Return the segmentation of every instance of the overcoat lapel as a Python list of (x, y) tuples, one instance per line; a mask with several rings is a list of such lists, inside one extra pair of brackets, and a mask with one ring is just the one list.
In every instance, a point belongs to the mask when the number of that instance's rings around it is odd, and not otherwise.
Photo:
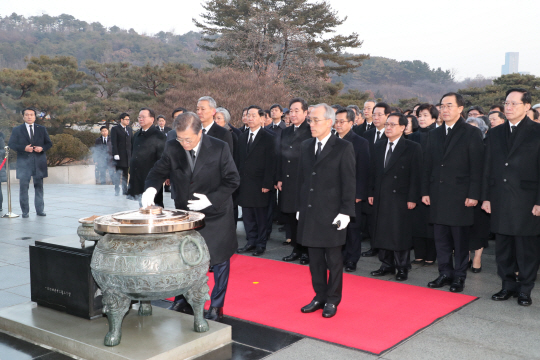
[[(393, 151), (389, 161), (388, 166), (384, 169), (384, 173), (386, 173), (397, 161), (401, 155), (405, 150), (407, 146), (405, 142), (403, 136), (395, 147), (394, 151)], [(387, 150), (386, 149), (387, 145), (385, 148), (385, 152)], [(384, 160), (384, 154), (383, 156), (383, 162)]]
[[(211, 147), (212, 147), (210, 143), (207, 139), (205, 135), (201, 138), (201, 145), (199, 149), (199, 154), (197, 155), (196, 153), (196, 160), (193, 172), (192, 177), (193, 178), (197, 175), (200, 170), (208, 161), (211, 154)], [(188, 167), (189, 169), (189, 165), (188, 163)]]
[[(321, 161), (331, 152), (336, 140), (336, 136), (335, 135), (331, 135), (314, 164), (315, 165), (317, 165)], [(311, 149), (313, 150), (313, 154), (315, 154), (315, 146)]]
[[(517, 149), (528, 135), (529, 133), (529, 128), (532, 122), (528, 117), (525, 117), (523, 121), (524, 121), (524, 123), (517, 133), (513, 143), (509, 151), (508, 156), (511, 156), (513, 152)], [(508, 126), (508, 124), (505, 125)]]
[[(253, 150), (260, 140), (262, 136), (264, 136), (262, 132), (266, 131), (262, 128), (264, 127), (260, 127), (258, 132), (249, 149), (247, 152), (247, 156), (245, 157), (249, 157)], [(250, 136), (248, 134), (248, 142)], [(247, 149), (247, 143), (246, 145), (246, 151)]]
[(456, 144), (463, 135), (465, 131), (464, 130), (465, 123), (463, 119), (461, 117), (455, 124), (451, 131), (449, 139), (445, 139), (448, 141), (446, 148), (445, 147), (444, 157), (451, 152), (451, 150)]

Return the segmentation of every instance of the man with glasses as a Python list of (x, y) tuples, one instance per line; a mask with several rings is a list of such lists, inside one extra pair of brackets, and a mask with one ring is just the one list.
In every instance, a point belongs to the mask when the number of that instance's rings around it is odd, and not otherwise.
[(322, 317), (329, 318), (335, 315), (342, 296), (343, 268), (342, 247), (346, 241), (346, 231), (342, 231), (348, 226), (351, 217), (355, 216), (356, 171), (353, 144), (330, 134), (335, 120), (334, 110), (326, 104), (319, 104), (312, 109), (310, 120), (310, 128), (313, 138), (302, 142), (299, 169), (298, 209), (298, 242), (308, 248), (310, 261), (309, 265), (315, 297), (309, 304), (301, 308), (302, 313), (310, 313), (323, 308)]
[[(374, 108), (376, 104), (376, 100), (367, 100), (364, 104), (363, 113), (365, 120), (362, 124), (359, 125), (354, 127), (353, 129), (358, 135), (363, 136), (364, 133), (369, 130), (374, 128), (375, 126), (373, 123), (373, 116), (372, 118)], [(360, 114), (356, 114), (361, 117), (362, 115)]]
[(361, 247), (362, 235), (361, 231), (362, 211), (362, 201), (367, 201), (367, 190), (370, 156), (369, 145), (367, 140), (357, 135), (352, 129), (355, 117), (355, 112), (350, 108), (337, 110), (336, 115), (335, 127), (338, 137), (352, 143), (354, 148), (356, 164), (356, 179), (355, 202), (355, 215), (354, 219), (347, 228), (346, 241), (343, 251), (344, 263), (346, 272), (354, 272), (361, 255)]
[[(496, 253), (497, 271), (502, 280), (502, 290), (492, 296), (494, 301), (503, 301), (515, 296), (519, 305), (528, 306), (532, 304), (531, 294), (537, 275), (540, 259), (538, 236), (540, 232), (540, 141), (540, 126), (527, 117), (526, 112), (531, 108), (531, 96), (529, 90), (514, 88), (507, 91), (504, 106), (508, 122), (492, 129), (487, 140), (486, 157), (483, 177), (482, 196), (483, 200), (482, 209), (491, 214), (491, 231), (496, 234)], [(516, 280), (516, 264), (519, 272)]]
[[(176, 123), (177, 140), (168, 142), (161, 159), (157, 161), (147, 176), (145, 184), (146, 190), (142, 197), (142, 206), (152, 205), (154, 197), (164, 180), (169, 178), (176, 189), (182, 189), (175, 193), (175, 208), (184, 210), (199, 211), (205, 214), (205, 227), (196, 230), (204, 237), (210, 253), (210, 264), (213, 268), (215, 285), (211, 293), (211, 304), (205, 318), (221, 322), (230, 269), (230, 259), (238, 247), (233, 211), (232, 194), (239, 185), (240, 179), (227, 143), (202, 134), (202, 124), (197, 115), (188, 111), (178, 116)], [(183, 310), (188, 306), (184, 297), (177, 297), (171, 309), (188, 313), (190, 310)], [(188, 302), (192, 301), (189, 292), (186, 297)]]
[(386, 139), (379, 141), (374, 147), (370, 169), (368, 196), (369, 203), (374, 206), (374, 246), (379, 249), (379, 259), (382, 263), (379, 269), (371, 272), (371, 276), (382, 276), (396, 273), (396, 280), (405, 281), (408, 277), (408, 267), (410, 263), (410, 250), (413, 244), (412, 237), (413, 210), (420, 200), (420, 187), (422, 152), (421, 145), (402, 137), (409, 120), (401, 113), (393, 113), (388, 117), (385, 127)]
[(437, 288), (450, 285), (450, 292), (463, 292), (469, 260), (469, 228), (474, 222), (474, 208), (478, 203), (480, 196), (484, 149), (483, 136), (478, 128), (466, 124), (462, 116), (464, 101), (462, 95), (451, 92), (442, 96), (440, 110), (444, 124), (428, 133), (424, 155), (424, 164), (422, 180), (422, 202), (430, 207), (430, 220), (434, 225), (434, 234), (439, 274), (437, 279), (428, 283), (428, 287)]
[[(141, 128), (134, 134), (132, 142), (132, 155), (129, 170), (129, 182), (127, 195), (129, 199), (138, 201), (141, 206), (141, 195), (144, 191), (145, 187), (145, 180), (149, 172), (155, 163), (160, 159), (165, 145), (166, 135), (160, 131), (157, 127), (153, 126), (155, 115), (154, 110), (147, 108), (141, 108), (139, 112), (138, 121)], [(162, 183), (155, 197), (154, 203), (164, 208), (163, 199), (163, 183)]]
[(234, 154), (233, 138), (231, 132), (224, 128), (215, 124), (214, 120), (214, 116), (216, 112), (217, 107), (216, 102), (213, 98), (208, 96), (204, 96), (199, 99), (196, 108), (196, 112), (201, 121), (203, 128), (202, 130), (204, 134), (208, 135), (223, 141), (227, 143), (232, 154)]

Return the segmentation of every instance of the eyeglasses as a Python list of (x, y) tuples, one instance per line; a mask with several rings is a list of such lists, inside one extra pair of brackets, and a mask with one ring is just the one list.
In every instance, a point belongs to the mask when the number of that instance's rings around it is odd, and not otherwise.
[(384, 126), (389, 128), (393, 128), (397, 126), (399, 126), (399, 124), (397, 123), (385, 123)]
[(373, 117), (382, 117), (386, 115), (383, 113), (373, 113)]
[(523, 104), (523, 102), (518, 103), (516, 102), (503, 102), (502, 104), (506, 107), (511, 107), (509, 106), (515, 107), (519, 105)]
[(457, 106), (453, 104), (448, 104), (446, 105), (440, 105), (440, 109), (442, 110), (446, 110), (446, 109), (450, 110), (455, 107)]
[(329, 120), (331, 119), (318, 119), (310, 118), (306, 120), (308, 124), (310, 124), (314, 123), (316, 125), (323, 121)]
[(193, 140), (189, 139), (182, 139), (177, 137), (176, 140), (180, 143), (190, 144), (194, 141)]
[(342, 125), (348, 122), (349, 122), (349, 120), (345, 120), (337, 121), (336, 119), (335, 124), (338, 125)]

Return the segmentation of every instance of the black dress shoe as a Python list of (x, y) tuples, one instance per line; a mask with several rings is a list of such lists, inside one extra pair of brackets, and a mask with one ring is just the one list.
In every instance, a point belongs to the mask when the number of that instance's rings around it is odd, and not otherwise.
[(509, 299), (511, 297), (516, 297), (518, 296), (518, 292), (514, 291), (510, 291), (505, 289), (503, 289), (497, 293), (493, 295), (492, 295), (491, 299), (495, 301), (505, 301)]
[(300, 258), (300, 254), (296, 252), (293, 251), (290, 255), (283, 257), (282, 260), (287, 262), (294, 261)]
[(309, 257), (307, 253), (303, 253), (300, 257), (300, 264), (304, 265), (308, 265), (310, 261)]
[(337, 306), (333, 304), (326, 303), (323, 310), (322, 316), (325, 318), (330, 318), (334, 316), (336, 314), (337, 310)]
[(357, 268), (355, 263), (351, 262), (347, 262), (345, 265), (345, 271), (348, 272), (354, 272), (356, 269)]
[(223, 318), (223, 307), (210, 307), (208, 311), (203, 318), (214, 321), (221, 322)]
[(471, 271), (474, 273), (480, 273), (482, 269), (482, 267), (479, 268), (471, 267)]
[(398, 281), (404, 281), (408, 279), (408, 274), (407, 270), (403, 269), (398, 269), (397, 272), (395, 279)]
[(44, 216), (42, 217), (46, 216), (46, 213), (42, 212), (41, 213), (37, 213), (37, 216)]
[(22, 218), (28, 218), (29, 216), (29, 214), (27, 213), (23, 213), (22, 216)]
[(213, 273), (213, 268), (215, 267), (211, 266), (210, 265), (208, 272)]
[(370, 274), (373, 276), (383, 276), (389, 274), (395, 274), (395, 269), (393, 268), (378, 268), (380, 269), (371, 272)]
[(190, 304), (183, 298), (181, 299), (176, 301), (167, 309), (171, 310), (191, 315), (193, 315), (193, 310)]
[(378, 253), (378, 249), (370, 249), (366, 251), (361, 253), (361, 256), (364, 257), (372, 257), (377, 255)]
[(424, 266), (430, 266), (434, 264), (435, 262), (436, 261), (427, 262), (429, 261), (424, 261), (423, 267)]
[(518, 305), (525, 306), (529, 306), (532, 304), (532, 300), (529, 294), (521, 293), (519, 293), (517, 303), (518, 301)]
[(411, 264), (418, 264), (423, 265), (425, 261), (423, 260), (416, 260), (416, 259), (412, 261), (411, 260)]
[(265, 249), (261, 248), (257, 248), (252, 254), (254, 256), (261, 256), (263, 253), (264, 255)]
[(244, 247), (240, 248), (237, 249), (237, 253), (242, 253), (257, 249), (256, 248), (254, 245), (252, 245), (246, 244)]
[(446, 285), (448, 285), (452, 284), (452, 278), (451, 278), (446, 275), (442, 275), (441, 273), (438, 278), (433, 281), (429, 282), (427, 286), (431, 288), (440, 288)]
[(450, 286), (450, 292), (462, 292), (464, 288), (465, 278), (461, 277), (458, 277), (457, 279), (456, 277)]
[(311, 313), (324, 308), (324, 304), (321, 302), (314, 300), (312, 300), (309, 304), (301, 308), (301, 312), (304, 313)]
[(285, 241), (281, 243), (283, 244), (281, 245), (286, 245), (284, 246), (288, 245), (292, 245), (291, 244), (292, 241)]

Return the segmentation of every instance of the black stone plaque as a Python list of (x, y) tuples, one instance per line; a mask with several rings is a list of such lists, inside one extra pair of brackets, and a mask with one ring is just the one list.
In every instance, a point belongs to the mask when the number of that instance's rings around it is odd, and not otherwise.
[(93, 242), (86, 242), (86, 247), (82, 249), (77, 235), (70, 235), (61, 237), (47, 239), (40, 241), (35, 241), (35, 245), (30, 247), (31, 300), (41, 306), (45, 306), (87, 319), (98, 318), (102, 316), (102, 294), (91, 274), (90, 264), (94, 248)]

